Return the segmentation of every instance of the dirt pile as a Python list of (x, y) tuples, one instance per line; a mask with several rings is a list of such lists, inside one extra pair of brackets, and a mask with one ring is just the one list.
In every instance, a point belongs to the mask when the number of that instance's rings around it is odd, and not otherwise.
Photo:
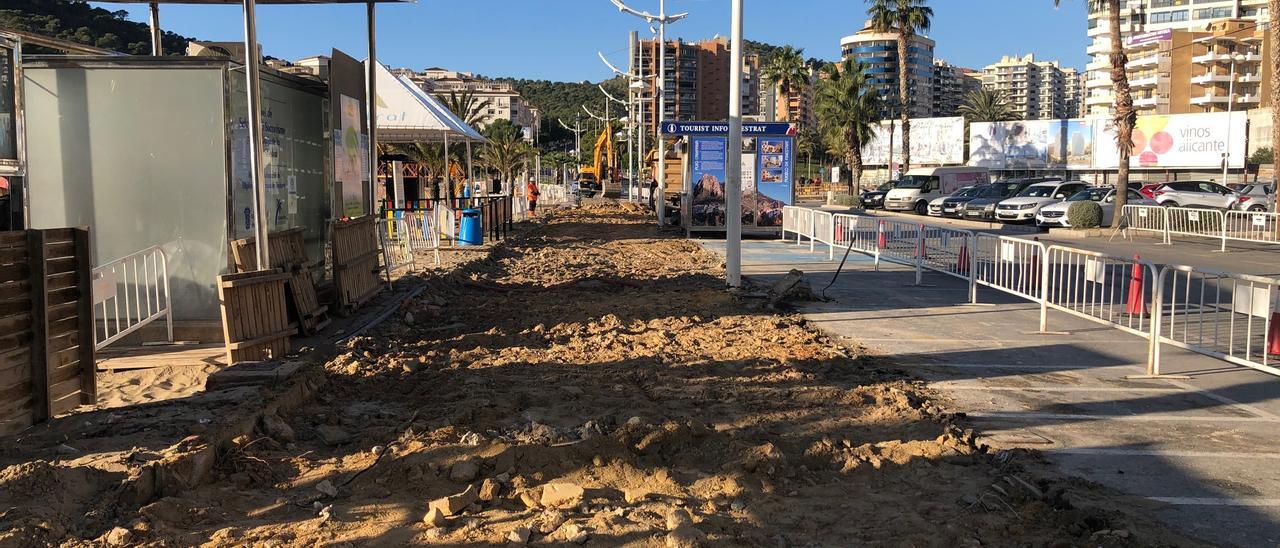
[(325, 366), (330, 381), (311, 403), (286, 416), (272, 417), (220, 458), (215, 483), (145, 506), (136, 520), (112, 524), (91, 542), (118, 540), (155, 545), (474, 545), (544, 543), (608, 546), (793, 545), (1121, 545), (1192, 544), (1118, 508), (1130, 504), (1085, 484), (1032, 477), (1019, 465), (1036, 457), (1027, 453), (988, 454), (962, 425), (935, 405), (916, 383), (832, 342), (796, 317), (762, 312), (762, 301), (738, 300), (723, 289), (719, 260), (688, 241), (658, 236), (639, 211), (600, 206), (556, 214), (483, 260), (429, 276), (429, 289)]

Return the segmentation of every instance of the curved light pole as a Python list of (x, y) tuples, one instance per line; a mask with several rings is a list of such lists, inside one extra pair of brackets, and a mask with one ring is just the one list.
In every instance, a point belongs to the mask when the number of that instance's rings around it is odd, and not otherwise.
[(731, 15), (731, 38), (729, 108), (729, 133), (727, 142), (726, 183), (726, 280), (729, 287), (736, 288), (741, 286), (742, 184), (742, 96), (743, 0), (732, 0)]
[(621, 122), (625, 122), (627, 131), (626, 133), (628, 160), (628, 201), (634, 201), (635, 197), (634, 189), (635, 183), (633, 164), (634, 156), (633, 137), (634, 121), (631, 110), (632, 106), (630, 102), (619, 99), (611, 95), (601, 84), (597, 86), (605, 96), (609, 102), (615, 103), (626, 106), (628, 110), (628, 115), (617, 119)]
[[(655, 95), (658, 100), (658, 107), (655, 116), (662, 116), (665, 111), (665, 28), (667, 24), (676, 22), (687, 17), (689, 13), (683, 13), (667, 15), (665, 11), (665, 0), (659, 0), (659, 13), (655, 15), (648, 12), (635, 10), (629, 7), (621, 0), (610, 0), (620, 11), (643, 19), (649, 24), (659, 23), (658, 73), (656, 78)], [(655, 200), (659, 226), (665, 226), (665, 182), (666, 177), (665, 160), (666, 144), (660, 133), (656, 136), (658, 141), (658, 165), (659, 195)]]
[[(597, 52), (601, 61), (617, 75), (626, 77), (629, 82), (628, 89), (628, 99), (635, 102), (627, 102), (630, 112), (628, 119), (629, 142), (635, 142), (633, 130), (639, 133), (638, 145), (634, 147), (629, 146), (633, 160), (629, 166), (631, 184), (630, 201), (639, 201), (640, 186), (635, 177), (636, 174), (643, 175), (642, 161), (645, 151), (645, 134), (642, 98), (648, 87), (644, 82), (643, 69), (643, 49), (640, 49), (640, 61), (636, 66), (638, 75), (622, 71), (607, 60), (603, 53)], [(612, 97), (601, 85), (600, 90), (609, 98), (621, 103), (621, 101)], [(634, 43), (634, 32), (632, 42)]]

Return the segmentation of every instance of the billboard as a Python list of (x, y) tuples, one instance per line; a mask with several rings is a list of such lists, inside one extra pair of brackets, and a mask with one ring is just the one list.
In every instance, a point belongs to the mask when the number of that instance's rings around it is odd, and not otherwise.
[(692, 179), (692, 212), (691, 225), (695, 227), (705, 227), (724, 226), (725, 219), (726, 139), (722, 137), (692, 137), (691, 142), (690, 175)]
[(743, 198), (744, 210), (750, 203), (757, 215), (756, 226), (780, 227), (782, 223), (782, 207), (790, 204), (793, 193), (794, 165), (793, 137), (760, 137), (758, 141), (758, 153), (755, 158), (756, 174), (755, 179), (757, 188), (749, 189), (743, 184)]
[(970, 125), (970, 152), (969, 165), (999, 170), (1056, 169), (1069, 167), (1086, 168), (1091, 167), (1094, 144), (1094, 133), (1093, 122), (1086, 120), (1064, 119), (998, 122), (975, 122)]
[[(1247, 116), (1245, 112), (1209, 113), (1139, 116), (1133, 134), (1133, 146), (1129, 167), (1138, 169), (1221, 168), (1224, 156), (1229, 154), (1230, 168), (1243, 168), (1246, 162)], [(1092, 166), (1099, 169), (1115, 169), (1120, 164), (1114, 129), (1111, 120), (1099, 119), (1094, 121), (1098, 142)]]
[[(962, 117), (912, 119), (911, 124), (911, 164), (916, 165), (958, 165), (964, 163), (964, 134), (965, 122)], [(890, 161), (898, 161), (901, 155), (902, 139), (900, 123), (894, 120), (883, 121), (875, 128), (872, 140), (863, 146), (863, 165), (888, 165)], [(890, 134), (892, 134), (892, 154), (890, 154)]]

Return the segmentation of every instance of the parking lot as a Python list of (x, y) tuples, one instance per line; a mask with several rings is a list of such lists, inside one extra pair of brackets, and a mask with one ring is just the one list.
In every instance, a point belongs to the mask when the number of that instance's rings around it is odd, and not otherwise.
[[(802, 270), (816, 292), (831, 283), (825, 301), (802, 304), (799, 311), (815, 324), (852, 345), (865, 345), (870, 352), (925, 379), (978, 427), (984, 441), (995, 448), (1025, 447), (1039, 450), (1053, 469), (1089, 479), (1135, 496), (1170, 525), (1215, 543), (1245, 546), (1273, 545), (1280, 541), (1280, 444), (1273, 432), (1280, 421), (1280, 378), (1215, 359), (1171, 348), (1165, 349), (1164, 372), (1190, 378), (1132, 379), (1145, 372), (1148, 342), (1138, 336), (1054, 310), (1049, 313), (1050, 333), (1038, 333), (1039, 306), (1004, 292), (979, 289), (979, 306), (969, 305), (969, 285), (954, 277), (927, 271), (921, 285), (915, 285), (914, 268), (883, 263), (876, 269), (870, 256), (851, 252), (843, 274), (832, 280), (840, 255), (830, 261), (825, 244), (810, 252), (809, 246), (777, 241), (748, 241), (743, 248), (744, 273), (766, 284), (794, 268)], [(1172, 259), (1194, 259), (1210, 253), (1180, 246), (1162, 246)], [(1140, 240), (1111, 246), (1157, 247)], [(722, 242), (702, 242), (705, 247), (722, 252)], [(1238, 255), (1264, 257), (1267, 251), (1247, 251)]]

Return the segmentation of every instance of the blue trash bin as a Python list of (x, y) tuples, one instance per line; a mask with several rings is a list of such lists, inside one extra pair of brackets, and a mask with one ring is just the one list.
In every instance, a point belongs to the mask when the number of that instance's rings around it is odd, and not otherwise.
[(459, 245), (483, 245), (483, 224), (480, 210), (476, 209), (464, 209), (459, 212), (461, 216), (460, 218), (457, 239)]

